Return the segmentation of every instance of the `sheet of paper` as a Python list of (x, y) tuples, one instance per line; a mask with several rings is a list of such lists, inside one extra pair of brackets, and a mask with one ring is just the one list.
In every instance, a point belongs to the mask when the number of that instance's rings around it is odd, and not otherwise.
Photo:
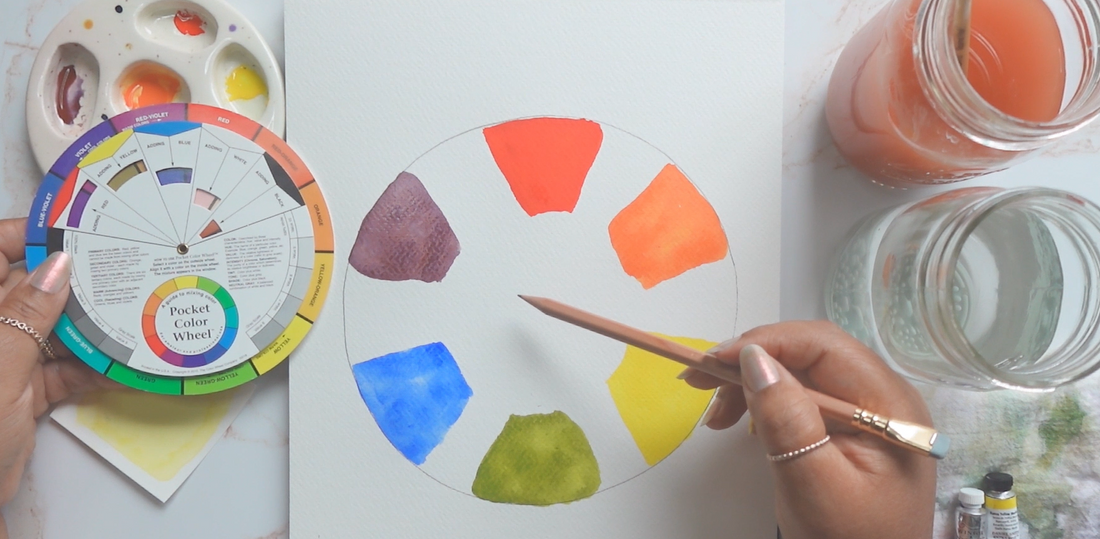
[(286, 1), (288, 140), (310, 166), (329, 203), (337, 242), (333, 292), (314, 330), (291, 362), (291, 523), (293, 536), (468, 537), (772, 537), (775, 532), (771, 483), (761, 446), (741, 424), (723, 433), (694, 428), (713, 394), (689, 389), (675, 378), (678, 365), (546, 317), (520, 300), (517, 293), (551, 297), (703, 349), (757, 325), (778, 320), (782, 119), (783, 4), (779, 1), (448, 0), (321, 3)]
[(50, 417), (98, 454), (163, 503), (175, 493), (218, 442), (252, 395), (255, 385), (247, 384), (235, 389), (207, 395), (184, 397), (146, 393), (128, 389), (90, 393), (58, 406)]

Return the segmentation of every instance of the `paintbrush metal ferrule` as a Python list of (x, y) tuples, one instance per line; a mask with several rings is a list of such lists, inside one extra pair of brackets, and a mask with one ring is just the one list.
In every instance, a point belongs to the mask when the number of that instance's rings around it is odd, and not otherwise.
[(852, 424), (864, 431), (876, 434), (908, 449), (937, 458), (945, 456), (949, 440), (933, 429), (918, 424), (885, 417), (857, 407), (852, 419)]

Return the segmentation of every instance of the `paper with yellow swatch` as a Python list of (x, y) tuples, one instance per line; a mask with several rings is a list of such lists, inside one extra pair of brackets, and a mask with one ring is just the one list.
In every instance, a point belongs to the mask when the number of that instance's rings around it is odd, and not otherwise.
[(247, 384), (232, 390), (205, 395), (186, 397), (154, 394), (125, 389), (89, 393), (59, 406), (51, 413), (51, 418), (163, 503), (174, 494), (220, 439), (252, 395), (255, 386)]

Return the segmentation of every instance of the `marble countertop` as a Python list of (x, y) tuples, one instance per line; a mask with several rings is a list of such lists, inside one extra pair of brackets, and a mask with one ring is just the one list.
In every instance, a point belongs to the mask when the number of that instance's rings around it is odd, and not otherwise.
[[(124, 536), (170, 538), (275, 538), (288, 536), (288, 374), (285, 364), (259, 380), (257, 392), (227, 434), (175, 496), (163, 506), (55, 425), (44, 420), (39, 427), (37, 448), (17, 498), (3, 511), (13, 538), (119, 537)], [(852, 224), (875, 210), (931, 195), (942, 188), (901, 191), (873, 185), (842, 161), (830, 139), (822, 110), (830, 71), (845, 42), (885, 3), (881, 0), (787, 0), (784, 130), (782, 279), (781, 315), (786, 319), (823, 318), (822, 284), (830, 258)], [(1033, 480), (1021, 484), (1021, 505), (1031, 503), (1032, 537), (1049, 538), (1095, 536), (1099, 525), (1088, 513), (1100, 507), (1100, 486), (1091, 484), (1100, 471), (1092, 465), (1097, 439), (1090, 419), (1100, 411), (1095, 382), (1086, 382), (1051, 395), (975, 394), (926, 388), (938, 427), (955, 437), (959, 447), (941, 467), (940, 507), (949, 508), (953, 492), (993, 467)], [(0, 217), (25, 215), (40, 177), (28, 146), (23, 108), (28, 75), (40, 42), (78, 0), (6, 0), (0, 24), (3, 100), (0, 106)], [(1047, 185), (1063, 188), (1100, 202), (1100, 181), (1093, 177), (1100, 164), (1100, 124), (1065, 140), (1038, 157), (1007, 171), (959, 185)], [(282, 58), (282, 4), (280, 0), (231, 0)], [(1052, 458), (1050, 440), (1039, 435), (1037, 427), (1055, 420), (1070, 400), (1079, 413)], [(936, 537), (947, 537), (942, 510)], [(965, 449), (984, 446), (979, 455)]]

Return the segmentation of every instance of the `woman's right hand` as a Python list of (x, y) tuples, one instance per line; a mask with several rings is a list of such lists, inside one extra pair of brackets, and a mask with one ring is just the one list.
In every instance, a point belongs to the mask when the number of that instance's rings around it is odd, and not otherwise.
[(783, 539), (928, 539), (932, 534), (936, 481), (935, 459), (897, 447), (878, 437), (837, 422), (823, 420), (819, 410), (804, 389), (808, 387), (890, 417), (932, 426), (926, 404), (914, 387), (887, 366), (874, 352), (829, 322), (787, 322), (756, 328), (720, 346), (714, 355), (726, 362), (741, 366), (744, 388), (734, 386), (699, 371), (689, 372), (686, 381), (696, 388), (720, 388), (706, 425), (719, 430), (735, 424), (747, 410), (751, 414), (757, 433), (771, 456), (806, 448), (830, 434), (831, 441), (792, 459), (769, 463), (775, 478), (777, 518)]

